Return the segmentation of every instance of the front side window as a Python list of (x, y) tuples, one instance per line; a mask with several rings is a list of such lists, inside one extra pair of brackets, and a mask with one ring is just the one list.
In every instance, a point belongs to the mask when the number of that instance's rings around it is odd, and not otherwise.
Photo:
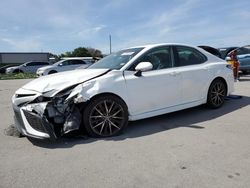
[(132, 49), (128, 49), (117, 52), (105, 57), (92, 65), (89, 67), (87, 68), (92, 69), (113, 69), (118, 70), (120, 69), (131, 60), (134, 56), (140, 52), (143, 48), (130, 48)]
[(182, 66), (194, 65), (203, 63), (207, 60), (206, 58), (202, 53), (197, 50), (193, 48), (182, 46), (176, 46), (175, 48), (176, 52), (175, 67)]
[(153, 66), (152, 70), (157, 70), (161, 69), (168, 68), (172, 67), (171, 55), (170, 51), (170, 47), (166, 46), (168, 47), (158, 47), (153, 49), (148, 52), (147, 52), (140, 57), (128, 70), (135, 71), (135, 67), (141, 62), (150, 62)]
[(70, 63), (67, 59), (66, 61), (62, 61), (59, 65), (63, 66), (67, 66), (71, 64)]

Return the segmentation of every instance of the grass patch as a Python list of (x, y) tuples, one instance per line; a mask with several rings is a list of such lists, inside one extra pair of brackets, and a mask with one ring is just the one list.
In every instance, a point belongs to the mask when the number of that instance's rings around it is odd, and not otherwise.
[(16, 74), (0, 74), (0, 80), (4, 80), (19, 79), (26, 79), (37, 78), (37, 75), (36, 74), (28, 73), (20, 73)]

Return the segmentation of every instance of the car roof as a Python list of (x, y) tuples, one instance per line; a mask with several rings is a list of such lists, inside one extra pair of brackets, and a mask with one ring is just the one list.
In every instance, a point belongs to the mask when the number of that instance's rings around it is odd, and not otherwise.
[(147, 49), (156, 47), (160, 46), (158, 47), (163, 46), (167, 46), (165, 45), (170, 46), (177, 46), (175, 45), (183, 46), (192, 47), (197, 49), (197, 47), (192, 45), (181, 43), (157, 43), (153, 44), (149, 44), (137, 46), (130, 47), (128, 48), (124, 48), (126, 49), (141, 48), (149, 48)]

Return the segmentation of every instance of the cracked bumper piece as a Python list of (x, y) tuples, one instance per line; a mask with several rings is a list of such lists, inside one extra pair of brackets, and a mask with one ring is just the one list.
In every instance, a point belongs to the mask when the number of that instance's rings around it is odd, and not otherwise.
[(14, 111), (15, 115), (14, 117), (15, 121), (15, 125), (19, 132), (26, 136), (39, 139), (51, 139), (53, 140), (57, 138), (55, 134), (53, 129), (53, 125), (50, 124), (45, 117), (42, 117), (37, 114), (36, 114), (21, 107), (22, 108), (16, 107), (18, 106), (13, 106)]

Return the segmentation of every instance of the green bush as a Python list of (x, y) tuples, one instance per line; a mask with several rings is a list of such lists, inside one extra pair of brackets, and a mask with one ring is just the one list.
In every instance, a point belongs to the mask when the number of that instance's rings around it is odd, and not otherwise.
[(0, 80), (4, 80), (19, 79), (26, 79), (37, 78), (37, 75), (36, 74), (28, 73), (20, 73), (16, 74), (12, 73), (14, 74), (0, 74)]

